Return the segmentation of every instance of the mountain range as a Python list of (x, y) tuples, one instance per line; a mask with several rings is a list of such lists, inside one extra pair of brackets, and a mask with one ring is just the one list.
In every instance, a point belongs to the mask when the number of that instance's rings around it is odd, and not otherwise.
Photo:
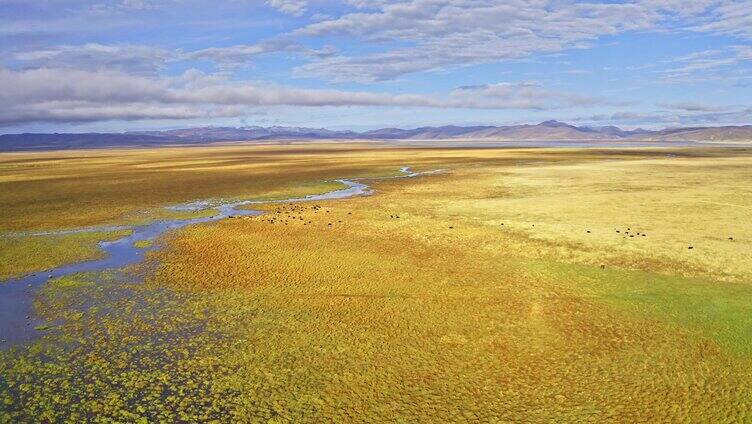
[(557, 121), (547, 121), (534, 125), (492, 126), (451, 126), (425, 127), (410, 129), (386, 128), (361, 132), (328, 130), (322, 128), (249, 126), (245, 127), (204, 127), (156, 131), (145, 131), (114, 133), (32, 133), (0, 135), (0, 151), (10, 151), (151, 146), (203, 144), (216, 142), (282, 140), (394, 140), (515, 141), (599, 141), (608, 142), (631, 141), (670, 142), (709, 142), (752, 143), (752, 125), (737, 126), (677, 128), (658, 130), (623, 130), (614, 126), (593, 127), (572, 125)]

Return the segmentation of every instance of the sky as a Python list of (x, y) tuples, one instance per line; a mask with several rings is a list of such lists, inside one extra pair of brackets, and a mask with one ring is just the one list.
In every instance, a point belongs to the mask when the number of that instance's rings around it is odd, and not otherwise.
[(225, 0), (204, 1), (184, 0), (0, 0), (0, 133), (152, 130), (201, 126), (297, 126), (355, 130), (436, 125), (508, 125), (556, 119), (577, 125), (655, 128), (686, 126), (744, 125), (752, 123), (752, 0), (634, 0), (587, 2), (560, 0), (403, 0)]

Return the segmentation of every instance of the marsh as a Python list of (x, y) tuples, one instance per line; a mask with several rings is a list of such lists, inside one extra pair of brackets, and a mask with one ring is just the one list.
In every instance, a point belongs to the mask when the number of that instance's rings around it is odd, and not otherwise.
[[(124, 234), (69, 232), (82, 228), (129, 227), (123, 246), (145, 257), (126, 266), (44, 278), (33, 292), (32, 316), (38, 337), (0, 351), (0, 397), (5, 421), (82, 419), (93, 414), (119, 421), (153, 420), (428, 421), (615, 421), (748, 420), (752, 348), (752, 225), (752, 150), (723, 148), (507, 149), (408, 148), (323, 143), (309, 146), (224, 146), (89, 152), (86, 157), (68, 152), (0, 155), (0, 222), (6, 238), (2, 273), (14, 277), (102, 257), (97, 243)], [(193, 219), (192, 224), (160, 232), (151, 246), (137, 247), (139, 229), (174, 219)], [(342, 180), (360, 179), (370, 196), (317, 196), (343, 188)], [(411, 178), (373, 178), (402, 175), (407, 164), (415, 171), (444, 170)], [(191, 218), (192, 208), (212, 210), (212, 216)], [(316, 203), (291, 205), (285, 199), (307, 197)], [(106, 163), (108, 179), (97, 177)], [(26, 205), (45, 201), (45, 209)]]

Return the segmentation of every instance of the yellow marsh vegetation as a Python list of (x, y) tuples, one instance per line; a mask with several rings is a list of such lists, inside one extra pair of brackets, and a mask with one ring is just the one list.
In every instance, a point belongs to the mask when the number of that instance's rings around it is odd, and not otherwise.
[[(162, 206), (193, 200), (211, 198), (273, 199), (319, 193), (339, 188), (340, 184), (330, 180), (343, 177), (395, 174), (409, 156), (411, 166), (440, 167), (482, 162), (509, 163), (531, 157), (530, 152), (510, 151), (501, 155), (496, 151), (474, 153), (460, 150), (406, 149), (377, 147), (368, 145), (314, 144), (315, 145), (271, 146), (238, 145), (195, 148), (136, 149), (19, 153), (0, 153), (0, 237), (7, 232), (114, 224), (138, 224), (157, 219), (185, 219), (211, 215), (214, 211), (185, 212), (164, 210)], [(95, 258), (97, 241), (88, 236), (65, 238), (22, 240), (18, 237), (4, 241), (5, 277), (42, 270), (63, 262)], [(574, 155), (556, 156), (555, 160), (578, 160), (591, 154), (578, 153)], [(75, 240), (79, 240), (87, 246), (71, 246)]]
[[(749, 267), (738, 261), (748, 255), (750, 228), (727, 220), (743, 218), (743, 212), (714, 208), (694, 208), (693, 204), (722, 200), (743, 206), (752, 204), (748, 190), (729, 187), (727, 182), (747, 179), (750, 160), (745, 154), (728, 158), (696, 153), (669, 159), (650, 151), (607, 162), (598, 152), (564, 152), (550, 161), (544, 152), (534, 163), (518, 163), (518, 153), (511, 152), (512, 163), (469, 163), (463, 159), (447, 175), (376, 182), (377, 196), (315, 204), (267, 205), (268, 214), (189, 228), (169, 240), (169, 249), (157, 254), (160, 265), (151, 282), (213, 297), (220, 325), (242, 343), (224, 353), (220, 362), (232, 369), (216, 383), (240, 394), (237, 416), (250, 420), (274, 416), (294, 420), (377, 420), (648, 421), (749, 419), (750, 302)], [(736, 236), (733, 242), (711, 234), (722, 229)], [(696, 256), (686, 256), (686, 242), (694, 243)], [(636, 240), (623, 232), (648, 234)]]
[(394, 172), (403, 163), (406, 151), (357, 145), (320, 145), (309, 146), (220, 146), (196, 148), (135, 149), (20, 153), (0, 153), (0, 231), (73, 227), (130, 221), (140, 222), (145, 218), (137, 212), (150, 211), (165, 205), (199, 199), (222, 197), (229, 198), (269, 198), (292, 194), (302, 195), (324, 191), (336, 184), (322, 181), (345, 176), (361, 176)]
[(0, 231), (73, 227), (144, 220), (138, 212), (151, 211), (165, 205), (206, 198), (267, 198), (315, 193), (333, 185), (321, 181), (344, 177), (395, 174), (399, 166), (432, 167), (487, 164), (508, 165), (542, 159), (553, 163), (579, 161), (597, 158), (627, 159), (637, 155), (648, 157), (666, 153), (648, 151), (637, 154), (628, 150), (598, 151), (569, 151), (509, 149), (420, 149), (377, 146), (368, 144), (317, 143), (304, 145), (241, 145), (152, 149), (92, 150), (0, 154)]
[(401, 163), (401, 152), (361, 146), (338, 146), (322, 144), (314, 146), (221, 146), (201, 148), (134, 149), (19, 153), (0, 153), (0, 256), (0, 279), (43, 270), (65, 263), (97, 258), (99, 253), (96, 243), (114, 235), (89, 233), (76, 235), (40, 237), (11, 236), (7, 233), (109, 224), (139, 224), (157, 219), (187, 219), (213, 215), (215, 211), (169, 211), (161, 207), (171, 204), (206, 198), (241, 198), (270, 199), (324, 192), (340, 188), (341, 184), (328, 180), (342, 176), (383, 174), (395, 171)]
[[(735, 157), (722, 158), (681, 158), (673, 157), (626, 161), (601, 160), (572, 164), (539, 164), (532, 166), (488, 168), (457, 173), (462, 183), (446, 185), (445, 192), (455, 188), (454, 192), (436, 198), (436, 209), (447, 215), (465, 215), (497, 229), (504, 223), (504, 229), (550, 245), (555, 252), (555, 257), (595, 264), (605, 261), (617, 266), (691, 275), (699, 273), (716, 278), (752, 282), (752, 160), (747, 156)], [(469, 189), (467, 193), (460, 192), (462, 184)]]
[[(319, 147), (328, 151), (297, 147), (226, 147), (243, 162), (272, 148), (267, 165), (292, 186), (298, 183), (284, 175), (299, 166), (326, 178), (394, 172), (397, 167), (449, 168), (447, 175), (373, 182), (376, 196), (315, 204), (267, 205), (268, 214), (187, 228), (167, 238), (168, 249), (152, 254), (158, 266), (148, 285), (137, 289), (155, 309), (140, 310), (138, 297), (103, 295), (104, 317), (87, 312), (66, 324), (58, 337), (81, 344), (71, 351), (54, 349), (55, 331), (20, 360), (0, 361), (10, 389), (2, 398), (17, 419), (32, 411), (51, 420), (95, 414), (115, 420), (326, 421), (464, 421), (589, 422), (741, 421), (750, 420), (750, 277), (748, 265), (736, 263), (749, 252), (750, 229), (743, 225), (744, 207), (749, 205), (749, 151), (719, 150), (535, 150), (391, 149)], [(218, 170), (216, 151), (197, 149), (172, 163), (153, 160), (136, 169), (187, 167), (186, 172), (216, 170), (217, 180), (234, 178)], [(243, 191), (240, 184), (222, 194), (212, 194), (211, 187), (184, 187), (183, 197), (264, 196), (284, 190), (283, 184)], [(78, 296), (51, 292), (45, 309), (51, 321), (67, 312)], [(145, 201), (113, 196), (108, 202), (126, 212)], [(735, 239), (724, 244), (712, 233), (723, 230)], [(93, 206), (85, 220), (100, 219), (100, 210)], [(177, 289), (175, 297), (165, 296), (164, 286)], [(105, 290), (97, 285), (84, 285), (78, 290)], [(165, 200), (146, 194), (156, 206)], [(229, 168), (235, 173), (244, 166), (235, 162)], [(29, 386), (29, 377), (46, 384)], [(692, 257), (683, 244), (693, 242)]]

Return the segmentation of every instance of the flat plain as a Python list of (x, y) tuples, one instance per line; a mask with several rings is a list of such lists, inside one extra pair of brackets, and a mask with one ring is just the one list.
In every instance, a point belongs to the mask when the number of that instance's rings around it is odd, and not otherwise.
[(196, 213), (163, 210), (163, 206), (202, 199), (281, 199), (325, 192), (342, 187), (335, 179), (398, 176), (400, 167), (443, 172), (409, 178), (363, 179), (375, 193), (347, 199), (247, 206), (266, 213), (186, 227), (158, 239), (142, 265), (122, 270), (68, 276), (48, 282), (35, 294), (36, 312), (48, 322), (37, 341), (0, 350), (0, 422), (51, 421), (150, 422), (154, 421), (327, 422), (479, 422), (730, 422), (751, 420), (752, 403), (752, 149), (710, 148), (619, 148), (585, 149), (418, 148), (318, 143), (309, 145), (204, 147), (2, 154), (0, 158), (0, 230), (4, 231), (2, 276), (13, 276), (97, 256), (96, 241), (117, 236), (107, 231), (67, 235), (31, 235), (42, 231), (132, 224)]

